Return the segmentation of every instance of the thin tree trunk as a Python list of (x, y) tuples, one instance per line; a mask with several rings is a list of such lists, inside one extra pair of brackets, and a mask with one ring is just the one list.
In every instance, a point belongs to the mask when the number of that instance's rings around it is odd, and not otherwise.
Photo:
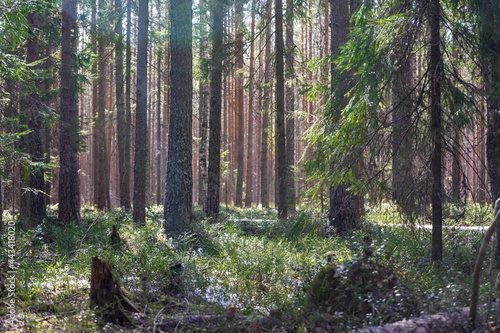
[[(199, 158), (199, 176), (198, 180), (199, 182), (198, 186), (199, 190), (198, 203), (203, 209), (206, 205), (207, 189), (207, 140), (208, 124), (209, 102), (210, 94), (208, 81), (205, 72), (206, 74), (207, 69), (203, 67), (202, 69), (203, 73), (202, 77), (199, 81), (199, 131), (200, 135)], [(203, 31), (202, 39), (200, 43), (200, 58), (203, 64), (207, 64), (208, 58), (207, 38), (204, 34), (207, 32)], [(206, 24), (207, 18), (205, 4), (203, 1), (200, 21), (202, 25)]]
[(223, 23), (225, 12), (223, 4), (211, 1), (211, 10), (213, 22), (212, 39), (213, 42), (211, 68), (211, 88), (209, 124), (210, 128), (209, 133), (209, 159), (208, 172), (207, 195), (206, 213), (210, 218), (219, 219), (220, 189), (220, 169), (221, 125), (221, 117), (222, 111), (221, 107), (222, 97), (222, 71), (223, 49)]
[[(289, 83), (286, 87), (286, 161), (287, 196), (288, 206), (288, 211), (294, 214), (296, 205), (294, 171), (295, 157), (295, 120), (294, 116), (295, 102), (295, 96), (294, 94), (295, 86)], [(295, 59), (294, 54), (294, 46), (293, 23), (294, 19), (293, 8), (293, 0), (287, 0), (286, 40), (286, 51), (285, 55), (286, 67), (286, 79), (290, 81), (295, 81), (295, 74), (294, 63)], [(327, 3), (326, 8), (329, 8)]]
[(452, 145), (452, 187), (451, 192), (452, 200), (456, 202), (460, 202), (461, 196), (460, 197), (461, 181), (461, 175), (462, 171), (461, 168), (461, 164), (462, 160), (460, 151), (461, 149), (461, 131), (457, 124), (454, 124), (454, 133)]
[[(97, 55), (98, 67), (98, 104), (96, 124), (97, 144), (97, 174), (93, 175), (97, 178), (98, 185), (99, 184), (97, 196), (97, 209), (109, 209), (109, 190), (108, 186), (109, 182), (109, 163), (107, 151), (105, 104), (105, 91), (106, 61), (104, 36), (101, 35), (98, 39), (98, 51)], [(104, 4), (102, 0), (99, 0), (100, 13), (103, 10)], [(103, 24), (99, 23), (99, 28), (101, 32), (105, 31)], [(102, 21), (105, 19), (100, 15), (100, 20)]]
[(126, 182), (129, 182), (129, 176), (126, 167), (126, 142), (127, 122), (125, 110), (124, 92), (123, 61), (123, 31), (122, 24), (123, 20), (122, 7), (122, 0), (115, 0), (115, 8), (117, 15), (117, 22), (115, 28), (115, 33), (117, 37), (115, 48), (115, 69), (116, 73), (115, 77), (116, 95), (117, 138), (118, 150), (119, 196), (119, 201), (120, 207), (126, 209), (127, 201), (127, 196), (129, 196), (129, 189), (127, 186)]
[(254, 43), (255, 21), (255, 12), (256, 0), (252, 0), (251, 15), (252, 15), (251, 22), (250, 40), (249, 71), (248, 96), (248, 110), (247, 127), (248, 131), (247, 142), (247, 153), (246, 186), (245, 207), (252, 207), (253, 185), (253, 141), (254, 135), (253, 131), (254, 95), (253, 79), (254, 73)]
[(286, 141), (285, 123), (284, 72), (284, 52), (283, 29), (283, 7), (282, 0), (276, 0), (275, 4), (276, 44), (276, 103), (277, 107), (276, 128), (276, 146), (277, 150), (276, 154), (277, 172), (279, 190), (278, 207), (278, 217), (281, 219), (286, 219), (288, 212), (287, 189), (287, 174)]
[(441, 173), (442, 163), (442, 145), (441, 112), (441, 66), (440, 33), (440, 17), (441, 9), (439, 0), (430, 0), (429, 16), (430, 30), (431, 35), (430, 44), (430, 58), (429, 69), (431, 77), (430, 87), (431, 99), (431, 128), (433, 149), (431, 159), (432, 187), (431, 199), (432, 209), (432, 254), (431, 259), (435, 262), (440, 262), (442, 258), (442, 177)]
[[(98, 194), (102, 185), (97, 178), (100, 171), (100, 166), (98, 161), (99, 157), (99, 142), (97, 125), (98, 103), (98, 89), (97, 78), (94, 78), (92, 84), (92, 118), (93, 122), (92, 133), (92, 164), (93, 170), (92, 174), (93, 178), (93, 204), (97, 206), (98, 200)], [(97, 56), (97, 31), (97, 0), (92, 0), (91, 27), (91, 40), (93, 47), (92, 52)], [(91, 71), (94, 76), (98, 76), (98, 61), (94, 61)]]
[(125, 86), (126, 90), (125, 101), (125, 122), (124, 135), (123, 139), (124, 143), (123, 181), (120, 185), (120, 190), (123, 196), (123, 207), (127, 210), (131, 210), (131, 199), (130, 195), (131, 189), (130, 185), (131, 177), (131, 117), (131, 60), (131, 5), (132, 7), (131, 0), (127, 0), (127, 26), (126, 57)]
[[(162, 93), (162, 79), (163, 73), (162, 69), (163, 55), (163, 47), (160, 43), (157, 58), (157, 113), (156, 122), (157, 120), (156, 156), (156, 204), (161, 206), (162, 200), (162, 194), (161, 190), (162, 178), (161, 166), (162, 156), (162, 123), (161, 119)], [(162, 16), (161, 5), (161, 1), (157, 1), (158, 20), (160, 20)], [(161, 26), (158, 21), (158, 28), (160, 31)]]
[(138, 21), (137, 73), (136, 96), (136, 113), (135, 136), (134, 177), (133, 214), (133, 221), (138, 224), (144, 224), (146, 213), (146, 179), (148, 151), (147, 142), (148, 142), (147, 133), (147, 98), (148, 94), (147, 87), (148, 26), (149, 17), (148, 8), (148, 0), (139, 0)]
[(483, 205), (486, 203), (487, 193), (488, 192), (486, 184), (487, 184), (486, 173), (486, 141), (485, 128), (484, 123), (482, 119), (486, 118), (484, 114), (484, 107), (480, 107), (481, 113), (482, 114), (478, 117), (479, 121), (479, 129), (478, 127), (479, 133), (479, 189), (478, 202)]
[(271, 0), (266, 0), (266, 20), (265, 39), (266, 39), (265, 46), (265, 58), (264, 81), (264, 92), (262, 110), (262, 133), (261, 156), (261, 163), (260, 167), (261, 171), (261, 176), (260, 180), (261, 184), (261, 203), (263, 207), (269, 207), (269, 195), (268, 172), (268, 142), (269, 120), (270, 96), (270, 90), (269, 86), (271, 79), (270, 75), (271, 59), (271, 40), (270, 42), (271, 34), (270, 28), (271, 20)]
[(243, 189), (244, 165), (244, 139), (245, 135), (244, 128), (244, 102), (243, 79), (243, 34), (244, 30), (243, 23), (243, 0), (238, 0), (235, 2), (236, 46), (236, 72), (237, 77), (235, 81), (235, 91), (237, 98), (237, 102), (235, 106), (237, 122), (237, 130), (235, 134), (237, 135), (237, 173), (235, 206), (242, 207)]
[[(491, 192), (493, 203), (500, 197), (500, 111), (500, 98), (497, 91), (500, 81), (500, 57), (497, 52), (500, 47), (500, 34), (498, 27), (500, 24), (500, 15), (498, 12), (498, 4), (495, 2), (486, 2), (481, 3), (479, 16), (481, 24), (480, 29), (480, 35), (483, 52), (483, 75), (484, 79), (487, 105), (487, 119), (486, 150)], [(496, 231), (497, 236), (496, 249), (496, 260), (498, 266), (500, 263), (500, 227)]]

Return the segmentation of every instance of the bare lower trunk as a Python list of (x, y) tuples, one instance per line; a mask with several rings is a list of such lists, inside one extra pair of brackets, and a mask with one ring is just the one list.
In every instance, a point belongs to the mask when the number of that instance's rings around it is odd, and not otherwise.
[(283, 29), (283, 7), (282, 0), (276, 0), (275, 5), (276, 41), (276, 105), (277, 109), (276, 114), (276, 152), (277, 156), (276, 161), (277, 165), (278, 189), (279, 197), (277, 198), (278, 216), (281, 219), (286, 219), (288, 212), (287, 189), (287, 175), (286, 142), (285, 119), (284, 74), (284, 52)]
[[(329, 191), (330, 198), (329, 219), (330, 223), (336, 228), (338, 233), (343, 234), (355, 226), (357, 221), (355, 200), (353, 194), (348, 189), (351, 184), (346, 180), (342, 180), (342, 182), (336, 186), (331, 185)], [(348, 28), (347, 24), (349, 15), (349, 6), (347, 0), (332, 0), (330, 4), (331, 22), (331, 52), (334, 57), (340, 51), (340, 47), (346, 43), (347, 39)], [(335, 80), (337, 75), (337, 70), (332, 62), (331, 67), (331, 78), (332, 92), (336, 97), (343, 99), (338, 102), (339, 107), (344, 107), (346, 102), (343, 96), (346, 88), (340, 85), (336, 86)], [(331, 126), (337, 126), (335, 120)], [(336, 167), (332, 164), (331, 168)]]
[(207, 189), (207, 200), (205, 212), (211, 218), (218, 219), (219, 215), (220, 195), (220, 169), (221, 127), (222, 105), (222, 71), (223, 49), (223, 20), (225, 13), (225, 8), (220, 4), (212, 3), (213, 39), (211, 69), (211, 90), (210, 105), (209, 126), (210, 126), (208, 178)]
[(441, 175), (442, 161), (442, 140), (441, 117), (441, 62), (440, 39), (440, 14), (441, 10), (439, 0), (430, 0), (429, 18), (431, 35), (430, 48), (430, 59), (429, 70), (431, 74), (431, 81), (430, 85), (431, 95), (431, 128), (433, 149), (431, 159), (432, 187), (431, 199), (432, 209), (432, 261), (436, 262), (440, 262), (442, 258), (442, 179)]
[(78, 100), (77, 87), (75, 75), (76, 71), (76, 61), (78, 27), (76, 22), (77, 10), (77, 0), (63, 0), (62, 7), (61, 61), (60, 122), (60, 161), (59, 184), (59, 220), (63, 223), (67, 223), (74, 219), (76, 223), (80, 223), (80, 217), (79, 213), (80, 207), (79, 178), (78, 173), (79, 128), (78, 113)]
[[(286, 171), (288, 211), (292, 213), (295, 212), (295, 207), (296, 203), (295, 192), (294, 167), (295, 157), (295, 125), (294, 110), (295, 106), (294, 85), (288, 84), (286, 86), (286, 128)], [(286, 42), (285, 62), (286, 64), (286, 76), (287, 80), (294, 80), (295, 76), (294, 67), (294, 61), (293, 20), (293, 0), (287, 0)]]
[(184, 231), (189, 230), (192, 212), (192, 188), (193, 184), (192, 173), (192, 94), (193, 90), (192, 73), (192, 0), (172, 0), (170, 4), (170, 19), (171, 23), (170, 44), (170, 79), (169, 124), (168, 141), (169, 145), (167, 161), (167, 167), (166, 188), (164, 208), (165, 230), (172, 235), (177, 235)]
[(136, 102), (135, 146), (134, 167), (134, 184), (133, 207), (133, 222), (140, 224), (145, 223), (146, 211), (146, 171), (148, 154), (147, 117), (147, 98), (148, 94), (147, 87), (147, 61), (148, 39), (148, 23), (149, 17), (147, 0), (139, 0), (138, 25), (137, 69)]
[(247, 143), (247, 162), (245, 206), (250, 207), (252, 206), (253, 188), (254, 177), (253, 172), (253, 150), (254, 142), (253, 144), (254, 136), (253, 130), (254, 98), (254, 87), (253, 83), (254, 67), (254, 43), (255, 19), (255, 10), (256, 0), (252, 0), (252, 13), (250, 37), (251, 42), (250, 51), (249, 69), (250, 77), (248, 85), (248, 111), (247, 126), (248, 130)]
[[(199, 155), (199, 173), (198, 186), (199, 190), (198, 203), (203, 209), (206, 205), (207, 189), (207, 180), (208, 176), (207, 171), (207, 141), (208, 123), (209, 103), (210, 93), (207, 77), (204, 73), (208, 71), (203, 67), (203, 77), (199, 82), (199, 134), (200, 138)], [(208, 60), (207, 37), (203, 37), (200, 46), (200, 58), (206, 63)], [(203, 9), (201, 16), (201, 21), (206, 23), (206, 9)]]
[(262, 130), (261, 153), (260, 167), (261, 173), (260, 183), (261, 185), (261, 203), (263, 207), (269, 207), (269, 194), (268, 171), (268, 143), (269, 119), (270, 97), (270, 92), (269, 85), (271, 78), (270, 74), (271, 68), (271, 47), (270, 43), (271, 33), (270, 29), (271, 19), (271, 1), (267, 0), (266, 5), (266, 30), (265, 37), (266, 35), (265, 55), (264, 84), (264, 91), (262, 107)]

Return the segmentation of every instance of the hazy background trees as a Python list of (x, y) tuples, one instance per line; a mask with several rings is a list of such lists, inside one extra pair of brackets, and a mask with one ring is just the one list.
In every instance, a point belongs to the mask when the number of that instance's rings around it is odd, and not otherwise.
[(433, 259), (439, 260), (443, 204), (459, 205), (472, 201), (489, 204), (498, 194), (496, 159), (498, 82), (498, 7), (476, 1), (391, 1), (382, 3), (336, 0), (326, 1), (246, 1), (156, 2), (94, 1), (77, 4), (68, 0), (59, 5), (50, 1), (43, 4), (7, 1), (3, 5), (0, 49), (2, 174), (2, 209), (19, 210), (23, 216), (44, 216), (47, 203), (58, 204), (60, 219), (65, 222), (78, 217), (80, 204), (95, 204), (99, 210), (120, 207), (131, 210), (133, 193), (134, 221), (144, 222), (148, 205), (164, 202), (165, 216), (170, 226), (190, 220), (193, 201), (201, 205), (209, 217), (218, 218), (220, 205), (277, 207), (281, 218), (304, 207), (328, 208), (331, 224), (341, 233), (356, 225), (362, 215), (365, 199), (371, 206), (385, 200), (395, 202), (409, 221), (433, 221), (436, 249)]

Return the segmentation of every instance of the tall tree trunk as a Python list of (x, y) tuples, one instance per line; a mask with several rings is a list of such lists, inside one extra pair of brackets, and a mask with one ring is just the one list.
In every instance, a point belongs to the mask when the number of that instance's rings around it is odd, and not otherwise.
[(221, 145), (222, 85), (223, 38), (223, 21), (225, 13), (225, 8), (222, 3), (219, 3), (215, 0), (211, 0), (211, 10), (213, 22), (212, 39), (213, 43), (212, 50), (211, 73), (211, 81), (210, 85), (211, 91), (209, 124), (210, 128), (209, 133), (209, 155), (208, 176), (206, 214), (211, 218), (218, 219), (219, 215), (220, 193), (220, 149)]
[(168, 141), (169, 145), (167, 163), (167, 172), (165, 200), (164, 208), (165, 230), (172, 235), (177, 235), (189, 228), (192, 214), (192, 188), (193, 184), (192, 175), (192, 94), (193, 90), (192, 73), (192, 0), (172, 0), (170, 4), (170, 61), (171, 65), (170, 72), (170, 91), (169, 126)]
[[(410, 93), (412, 86), (412, 76), (410, 59), (408, 54), (397, 54), (394, 60), (398, 65), (398, 69), (395, 74), (392, 84), (392, 100), (393, 104), (392, 121), (392, 152), (393, 156), (392, 161), (392, 200), (398, 204), (408, 216), (414, 212), (415, 200), (413, 192), (412, 194), (413, 174), (413, 143), (412, 104)], [(397, 3), (396, 13), (403, 13), (409, 10), (410, 3), (407, 1), (402, 0)], [(411, 43), (412, 41), (403, 40), (397, 42), (402, 44), (407, 43)]]
[[(162, 101), (162, 85), (163, 73), (162, 69), (163, 57), (163, 50), (164, 46), (160, 44), (158, 45), (157, 58), (157, 114), (156, 121), (157, 121), (156, 156), (156, 204), (161, 206), (162, 200), (162, 194), (161, 190), (162, 178), (161, 166), (162, 158), (162, 126), (161, 117), (162, 109), (161, 111)], [(160, 20), (162, 16), (161, 5), (161, 1), (159, 0), (157, 2), (158, 21), (158, 30), (161, 30)]]
[(116, 105), (117, 129), (118, 159), (119, 187), (119, 195), (120, 207), (127, 209), (127, 196), (130, 196), (126, 182), (130, 182), (128, 173), (126, 169), (126, 143), (127, 121), (125, 111), (123, 65), (123, 31), (122, 24), (123, 20), (122, 7), (122, 0), (115, 0), (115, 10), (117, 14), (117, 22), (115, 28), (115, 33), (117, 36), (115, 48), (115, 67)]
[[(206, 74), (207, 70), (205, 67), (202, 67), (202, 77), (199, 81), (199, 131), (200, 135), (199, 158), (199, 171), (198, 186), (199, 190), (198, 203), (203, 209), (206, 205), (207, 189), (207, 141), (208, 123), (209, 103), (210, 93), (208, 79)], [(200, 43), (200, 59), (202, 60), (202, 64), (207, 64), (208, 58), (207, 38), (205, 35), (206, 31), (203, 30), (201, 42)], [(206, 24), (207, 19), (205, 3), (203, 1), (201, 16), (200, 20), (203, 28)]]
[[(93, 171), (92, 169), (93, 185), (93, 204), (97, 206), (98, 200), (98, 195), (101, 191), (102, 184), (99, 182), (98, 175), (100, 171), (99, 158), (99, 139), (98, 134), (99, 132), (97, 128), (98, 102), (98, 61), (94, 61), (91, 71), (95, 77), (92, 82), (92, 119), (93, 123), (92, 132), (92, 163)], [(98, 50), (97, 43), (98, 45), (97, 12), (97, 0), (92, 0), (91, 7), (92, 5), (91, 14), (91, 33), (92, 53), (97, 56)]]
[[(288, 211), (294, 213), (296, 208), (295, 185), (294, 174), (295, 152), (295, 120), (294, 116), (295, 102), (295, 98), (294, 94), (295, 86), (289, 83), (286, 87), (286, 161), (287, 196), (288, 206)], [(286, 70), (286, 79), (290, 81), (295, 81), (295, 74), (294, 63), (295, 59), (294, 52), (294, 46), (293, 23), (294, 19), (293, 8), (293, 0), (287, 0), (286, 39), (286, 50), (285, 54)], [(328, 8), (328, 2), (326, 8)]]
[(124, 154), (123, 181), (120, 185), (120, 192), (123, 197), (123, 207), (127, 210), (131, 209), (130, 183), (131, 179), (131, 111), (131, 45), (131, 12), (132, 0), (127, 0), (127, 25), (126, 60), (126, 64), (125, 85), (126, 89), (125, 102), (125, 111), (124, 134), (123, 140), (124, 142)]
[[(343, 234), (355, 226), (357, 217), (356, 217), (354, 197), (348, 189), (350, 186), (350, 182), (345, 180), (337, 186), (330, 186), (330, 197), (329, 220), (332, 225), (336, 228), (338, 233)], [(341, 46), (345, 44), (347, 40), (349, 15), (349, 5), (347, 0), (330, 0), (331, 24), (331, 52), (333, 56), (337, 55)], [(339, 85), (335, 87), (335, 80), (337, 76), (337, 70), (332, 62), (331, 67), (331, 80), (332, 93), (341, 98), (343, 98), (346, 87)], [(339, 108), (345, 107), (345, 99), (338, 103)], [(335, 122), (331, 125), (338, 126)]]
[(105, 43), (103, 33), (105, 30), (103, 22), (104, 20), (103, 14), (104, 6), (103, 0), (99, 0), (99, 17), (100, 23), (98, 25), (102, 35), (98, 37), (98, 52), (97, 56), (98, 66), (98, 104), (96, 125), (97, 143), (98, 152), (97, 153), (97, 174), (94, 175), (97, 179), (99, 186), (97, 196), (97, 208), (100, 209), (110, 208), (109, 203), (109, 163), (107, 151), (106, 130), (105, 99), (106, 79), (106, 66)]
[[(500, 48), (500, 15), (497, 2), (484, 1), (479, 3), (480, 36), (483, 53), (482, 58), (487, 106), (487, 125), (486, 150), (492, 200), (492, 205), (500, 196), (500, 95), (499, 91), (500, 79), (500, 57), (498, 51)], [(497, 265), (500, 265), (500, 226), (496, 233), (497, 234), (496, 251), (496, 259)]]
[(276, 103), (277, 107), (276, 126), (276, 133), (277, 147), (276, 155), (278, 184), (279, 188), (278, 207), (278, 217), (281, 219), (286, 219), (288, 212), (287, 189), (287, 173), (286, 146), (285, 117), (284, 78), (284, 52), (283, 29), (283, 7), (282, 0), (276, 0), (275, 2), (276, 46)]
[(244, 139), (245, 135), (244, 128), (244, 108), (243, 73), (243, 35), (244, 31), (243, 20), (243, 0), (238, 0), (235, 2), (236, 32), (236, 43), (235, 47), (236, 57), (236, 84), (237, 104), (235, 105), (236, 109), (237, 125), (237, 149), (237, 173), (235, 206), (242, 207), (243, 189), (244, 165)]
[(254, 78), (254, 43), (255, 21), (256, 0), (252, 0), (251, 14), (252, 16), (251, 20), (250, 43), (249, 68), (248, 98), (248, 110), (247, 127), (248, 131), (247, 142), (247, 163), (246, 186), (245, 207), (252, 207), (253, 185), (254, 178), (253, 173), (253, 144), (254, 135), (253, 131), (254, 97), (254, 88), (253, 84)]
[(145, 224), (146, 206), (146, 173), (148, 153), (147, 120), (147, 95), (148, 97), (147, 82), (148, 30), (149, 13), (148, 10), (148, 0), (139, 0), (138, 17), (138, 36), (137, 59), (136, 108), (135, 140), (134, 173), (133, 217), (134, 223)]
[(61, 52), (61, 78), (60, 101), (60, 161), (59, 184), (59, 209), (58, 213), (59, 221), (63, 223), (69, 223), (73, 218), (76, 223), (80, 223), (80, 200), (78, 170), (79, 128), (78, 115), (78, 100), (76, 76), (77, 69), (76, 60), (78, 28), (76, 19), (77, 15), (77, 0), (63, 0), (62, 5)]
[(430, 55), (429, 72), (430, 72), (431, 124), (432, 141), (433, 149), (431, 158), (432, 188), (431, 198), (432, 210), (432, 252), (431, 259), (435, 262), (440, 262), (442, 258), (442, 178), (441, 170), (442, 166), (442, 139), (441, 116), (441, 73), (442, 69), (440, 43), (440, 17), (441, 9), (439, 0), (430, 0), (429, 15), (430, 32), (431, 36), (430, 43)]
[(264, 92), (262, 110), (262, 135), (260, 168), (261, 170), (261, 176), (260, 180), (261, 184), (261, 203), (263, 207), (269, 207), (269, 195), (268, 172), (268, 143), (269, 119), (270, 97), (270, 89), (269, 85), (271, 81), (270, 73), (271, 61), (271, 40), (270, 42), (271, 34), (270, 26), (271, 22), (271, 0), (266, 0), (266, 9), (265, 50), (265, 58), (264, 81)]
[[(27, 108), (23, 111), (28, 113), (28, 124), (31, 131), (27, 136), (28, 142), (28, 148), (32, 164), (44, 162), (44, 154), (42, 138), (42, 126), (43, 122), (42, 107), (42, 102), (38, 93), (31, 93), (23, 98), (23, 105)], [(39, 219), (46, 215), (45, 187), (44, 172), (42, 168), (31, 168), (29, 182), (29, 186), (31, 189), (29, 207), (30, 209), (29, 214), (32, 219)], [(38, 14), (33, 12), (28, 14), (28, 22), (31, 34), (27, 41), (27, 62), (32, 63), (39, 60), (39, 52), (38, 31), (39, 25), (38, 18)], [(37, 79), (34, 85), (41, 90), (41, 81)], [(34, 69), (41, 68), (37, 64)]]
[[(460, 194), (461, 184), (461, 177), (462, 171), (461, 164), (462, 160), (461, 155), (461, 130), (459, 122), (459, 119), (453, 119), (453, 137), (451, 145), (452, 163), (451, 198), (455, 203), (460, 203), (461, 198)], [(453, 59), (458, 60), (460, 56), (460, 48), (456, 47), (453, 53)], [(458, 75), (460, 75), (460, 69), (458, 69)]]

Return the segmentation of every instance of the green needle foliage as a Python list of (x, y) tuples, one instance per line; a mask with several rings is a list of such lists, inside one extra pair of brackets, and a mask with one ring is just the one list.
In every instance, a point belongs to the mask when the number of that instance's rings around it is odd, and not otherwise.
[[(429, 82), (430, 76), (427, 70), (429, 36), (427, 32), (428, 26), (425, 4), (417, 2), (410, 8), (403, 8), (400, 1), (389, 1), (370, 6), (364, 5), (354, 14), (348, 41), (339, 54), (329, 58), (338, 72), (334, 85), (352, 87), (342, 96), (332, 94), (314, 123), (304, 137), (310, 143), (312, 159), (303, 162), (309, 182), (317, 184), (308, 194), (316, 196), (331, 184), (335, 186), (347, 180), (352, 184), (351, 191), (370, 194), (370, 200), (377, 201), (383, 199), (391, 188), (390, 181), (391, 164), (394, 157), (398, 153), (391, 144), (398, 119), (396, 109), (405, 108), (404, 134), (412, 143), (410, 158), (416, 167), (414, 181), (415, 202), (426, 196), (428, 177), (426, 176), (430, 154)], [(478, 70), (475, 34), (477, 30), (474, 16), (466, 12), (464, 4), (444, 2), (442, 18), (444, 29), (442, 36), (444, 77), (442, 83), (443, 95), (442, 100), (445, 148), (450, 150), (453, 131), (471, 128), (477, 120), (484, 121), (479, 111), (479, 84), (475, 75)], [(411, 66), (411, 81), (407, 88), (397, 84), (399, 72)], [(355, 176), (352, 171), (356, 164), (361, 164), (363, 172)], [(347, 98), (347, 106), (339, 107), (343, 98)]]

